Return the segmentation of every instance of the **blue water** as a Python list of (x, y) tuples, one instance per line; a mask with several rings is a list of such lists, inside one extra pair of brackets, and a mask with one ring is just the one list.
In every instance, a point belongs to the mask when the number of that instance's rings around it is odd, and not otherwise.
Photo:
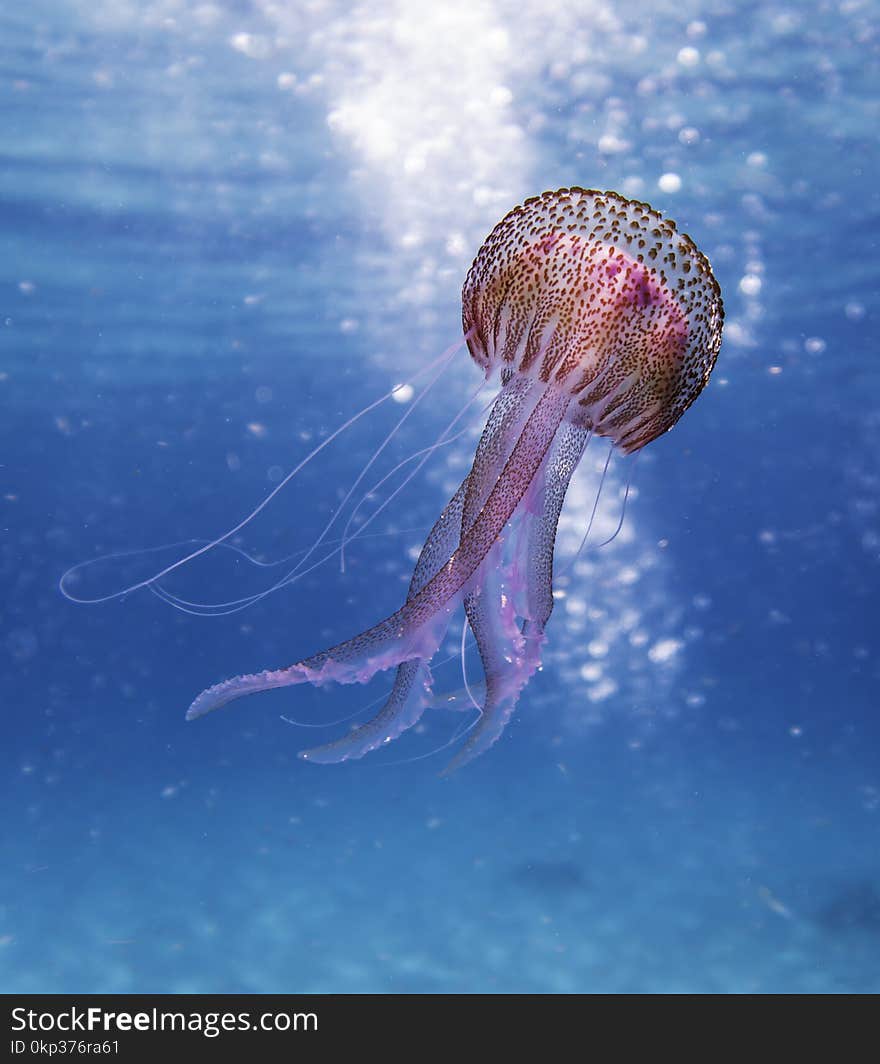
[[(37, 0), (2, 15), (1, 312), (3, 819), (0, 831), (0, 990), (224, 992), (880, 991), (880, 501), (878, 105), (880, 6), (874, 2), (762, 4), (732, 1), (564, 5), (452, 0), (432, 15), (410, 4), (138, 3)], [(458, 292), (470, 259), (498, 218), (528, 195), (570, 184), (617, 189), (667, 211), (712, 259), (728, 310), (724, 346), (711, 384), (678, 426), (629, 467), (614, 459), (597, 521), (613, 532), (628, 476), (633, 480), (623, 531), (610, 546), (583, 554), (556, 605), (545, 662), (501, 742), (451, 779), (438, 778), (460, 716), (433, 711), (422, 729), (355, 764), (305, 765), (295, 753), (341, 734), (349, 723), (316, 728), (364, 709), (385, 688), (277, 691), (187, 725), (183, 713), (197, 691), (227, 675), (283, 665), (357, 632), (400, 605), (418, 545), (472, 455), (478, 425), (431, 460), (347, 553), (245, 611), (214, 619), (184, 614), (144, 590), (99, 606), (74, 606), (57, 589), (65, 568), (105, 554), (218, 535), (239, 521), (312, 447), (360, 407), (416, 373), (460, 335)], [(308, 547), (408, 403), (390, 401), (311, 463), (235, 541), (265, 561)], [(438, 385), (413, 410), (357, 496), (397, 462), (435, 439), (478, 385), (479, 374), (460, 351)], [(177, 574), (169, 589), (194, 601), (224, 601), (265, 588), (276, 574), (223, 551)], [(559, 565), (571, 558), (586, 527), (606, 449), (592, 444), (560, 529)], [(106, 595), (149, 575), (175, 551), (106, 562), (81, 572), (78, 595)], [(454, 627), (437, 687), (461, 686)]]

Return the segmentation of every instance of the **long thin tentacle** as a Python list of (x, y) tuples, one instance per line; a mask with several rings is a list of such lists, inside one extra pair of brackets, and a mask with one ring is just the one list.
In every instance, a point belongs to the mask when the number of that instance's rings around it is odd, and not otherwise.
[[(59, 580), (59, 590), (70, 601), (80, 604), (98, 604), (114, 600), (136, 591), (156, 584), (165, 577), (202, 555), (227, 542), (254, 520), (303, 468), (335, 440), (366, 415), (391, 398), (401, 385), (397, 385), (352, 416), (316, 446), (242, 519), (221, 535), (203, 542), (201, 546), (166, 566), (149, 577), (110, 594), (91, 598), (85, 598), (74, 595), (66, 586), (70, 578), (75, 574), (105, 559), (99, 558), (79, 563), (66, 570)], [(413, 383), (438, 366), (445, 368), (470, 337), (470, 332), (411, 377), (409, 383)], [(270, 594), (274, 587), (262, 594)]]
[[(370, 515), (369, 522), (373, 521), (394, 499), (419, 472), (425, 464), (438, 449), (457, 439), (469, 429), (467, 425), (454, 434), (450, 434), (454, 428), (470, 409), (486, 385), (484, 380), (431, 446), (425, 448), (401, 462), (386, 474), (363, 496), (352, 511), (343, 530), (340, 551), (341, 570), (345, 570), (345, 552), (347, 544), (359, 536), (359, 531), (349, 534), (352, 525), (361, 507), (369, 496), (380, 488), (406, 464), (418, 459), (417, 463), (402, 482), (393, 491)], [(360, 527), (367, 527), (368, 521)]]
[(298, 559), (296, 565), (267, 589), (237, 599), (216, 603), (204, 603), (192, 602), (172, 594), (160, 585), (152, 585), (151, 590), (160, 598), (184, 612), (196, 615), (223, 616), (246, 609), (268, 595), (287, 586), (308, 575), (337, 555), (344, 560), (344, 552), (352, 542), (364, 538), (369, 528), (436, 451), (456, 439), (468, 430), (467, 426), (451, 437), (447, 434), (467, 412), (485, 385), (484, 381), (434, 443), (403, 460), (370, 489), (357, 505), (352, 514), (352, 518), (368, 495), (377, 490), (406, 464), (417, 461), (415, 469), (411, 471), (400, 485), (369, 514), (355, 531), (349, 534), (350, 521), (345, 527), (341, 539), (324, 541), (325, 552), (303, 569), (306, 557), (314, 551), (316, 544), (287, 558)]

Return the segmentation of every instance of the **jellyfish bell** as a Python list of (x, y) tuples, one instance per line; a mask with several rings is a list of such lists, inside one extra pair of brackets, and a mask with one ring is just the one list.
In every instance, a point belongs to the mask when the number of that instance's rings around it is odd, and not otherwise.
[(720, 349), (723, 314), (721, 295), (707, 259), (675, 225), (647, 205), (612, 193), (572, 188), (543, 194), (514, 209), (495, 227), (479, 251), (465, 280), (462, 296), (464, 336), (471, 355), (488, 377), (500, 371), (502, 387), (489, 413), (471, 469), (429, 533), (416, 564), (405, 602), (395, 613), (355, 637), (282, 668), (228, 679), (204, 691), (193, 701), (186, 718), (195, 719), (245, 695), (289, 685), (367, 682), (379, 671), (397, 668), (391, 693), (377, 716), (336, 740), (302, 753), (304, 760), (328, 764), (358, 758), (398, 737), (435, 704), (430, 663), (457, 608), (462, 604), (484, 668), (478, 719), (447, 770), (458, 768), (498, 740), (526, 683), (540, 664), (541, 648), (553, 605), (553, 568), (556, 528), (569, 482), (592, 436), (605, 436), (623, 453), (634, 453), (673, 426), (706, 385)]
[(463, 287), (463, 324), (473, 334), (467, 345), (476, 362), (489, 373), (498, 364), (566, 390), (577, 403), (571, 416), (581, 416), (597, 435), (610, 437), (625, 454), (635, 451), (672, 427), (706, 384), (719, 352), (723, 312), (719, 289), (708, 262), (688, 237), (647, 205), (615, 194), (572, 189), (537, 196), (509, 213), (495, 228), (475, 258)]

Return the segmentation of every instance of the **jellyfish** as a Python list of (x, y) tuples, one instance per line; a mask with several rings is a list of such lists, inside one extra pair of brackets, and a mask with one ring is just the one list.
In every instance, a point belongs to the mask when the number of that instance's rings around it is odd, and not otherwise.
[(473, 261), (462, 290), (462, 325), (468, 351), (487, 378), (500, 374), (500, 390), (488, 414), (470, 471), (433, 526), (418, 557), (405, 600), (397, 611), (356, 636), (284, 667), (228, 679), (205, 690), (191, 704), (186, 719), (195, 719), (249, 694), (298, 684), (365, 683), (382, 670), (397, 669), (390, 693), (377, 715), (338, 738), (299, 755), (308, 762), (333, 763), (359, 758), (401, 736), (434, 704), (431, 664), (456, 610), (462, 607), (476, 643), (484, 674), (477, 719), (445, 771), (453, 771), (487, 750), (500, 738), (530, 677), (537, 671), (553, 604), (554, 547), (558, 520), (572, 476), (592, 437), (606, 437), (622, 454), (634, 453), (671, 428), (706, 386), (720, 349), (723, 315), (721, 293), (708, 261), (689, 238), (647, 204), (617, 194), (576, 188), (547, 192), (516, 207), (493, 229)]

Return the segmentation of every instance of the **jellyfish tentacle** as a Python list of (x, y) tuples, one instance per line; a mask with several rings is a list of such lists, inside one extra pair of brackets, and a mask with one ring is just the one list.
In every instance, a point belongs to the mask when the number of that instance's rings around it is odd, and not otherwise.
[(396, 738), (417, 723), (429, 703), (426, 695), (430, 692), (431, 680), (430, 670), (421, 658), (403, 662), (397, 670), (392, 691), (379, 714), (335, 741), (300, 752), (299, 756), (306, 761), (323, 764), (336, 763), (359, 758)]
[(608, 450), (586, 529), (577, 550), (572, 558), (567, 563), (562, 575), (567, 575), (571, 572), (588, 541), (598, 509), (614, 449), (613, 443)]
[(485, 695), (480, 718), (472, 730), (469, 739), (442, 774), (446, 775), (496, 742), (513, 711), (519, 692), (533, 672), (529, 649), (522, 635), (508, 586), (511, 569), (504, 566), (502, 556), (503, 544), (499, 543), (488, 555), (476, 586), (465, 598), (465, 607), (469, 624), (473, 630), (485, 675)]
[(475, 521), (499, 479), (518, 439), (540, 398), (541, 390), (532, 378), (519, 376), (510, 378), (497, 397), (477, 447), (471, 471), (467, 480), (467, 488), (461, 518), (461, 534), (463, 538)]
[[(470, 582), (471, 588), (464, 597), (466, 616), (474, 634), (485, 675), (485, 691), (480, 720), (474, 729), (487, 736), (497, 723), (494, 708), (502, 701), (512, 673), (510, 664), (522, 660), (523, 641), (508, 589), (509, 575), (504, 565), (504, 540), (500, 535)], [(530, 377), (512, 377), (508, 381), (488, 422), (477, 450), (466, 493), (462, 518), (462, 533), (472, 526), (502, 476), (516, 442), (526, 414), (530, 414), (540, 397), (540, 390)], [(530, 509), (528, 500), (542, 476), (538, 471), (519, 505), (520, 509)], [(520, 526), (523, 519), (515, 518)]]
[(527, 637), (535, 633), (542, 634), (553, 608), (553, 568), (557, 530), (562, 508), (571, 479), (591, 439), (593, 430), (568, 423), (559, 433), (546, 463), (542, 499), (535, 516), (530, 523), (527, 556), (523, 561), (527, 592), (527, 614), (523, 627), (523, 634)]
[[(474, 523), (499, 480), (517, 440), (527, 414), (531, 413), (537, 401), (534, 378), (510, 377), (496, 403), (477, 448), (471, 473), (468, 479), (461, 521), (463, 539)], [(470, 582), (472, 587), (464, 597), (465, 612), (472, 628), (487, 677), (494, 671), (496, 659), (505, 640), (493, 614), (483, 609), (483, 604), (490, 600), (500, 602), (503, 592), (498, 570), (504, 564), (500, 537)]]
[(186, 719), (194, 719), (244, 695), (298, 683), (367, 682), (376, 672), (415, 658), (429, 658), (437, 648), (457, 598), (504, 529), (538, 471), (571, 402), (571, 397), (564, 391), (548, 384), (542, 391), (523, 428), (498, 479), (474, 523), (453, 552), (415, 596), (410, 597), (403, 607), (380, 623), (348, 641), (318, 653), (286, 668), (227, 680), (201, 693), (190, 707)]
[[(398, 736), (416, 724), (429, 704), (432, 684), (430, 671), (424, 658), (418, 658), (403, 662), (398, 666), (392, 691), (378, 714), (335, 741), (300, 752), (300, 758), (317, 763), (335, 763), (360, 757)], [(409, 585), (408, 600), (418, 593), (436, 573), (456, 546), (467, 483), (465, 479), (442, 512), (429, 534), (421, 551)]]
[(466, 477), (435, 523), (421, 550), (408, 588), (407, 601), (412, 601), (438, 573), (458, 544), (462, 511), (468, 483)]
[[(481, 716), (466, 742), (442, 773), (446, 776), (484, 752), (497, 741), (512, 716), (521, 691), (540, 664), (545, 627), (553, 609), (552, 578), (556, 531), (567, 488), (591, 435), (591, 429), (567, 423), (557, 433), (540, 474), (524, 500), (510, 541), (512, 560), (508, 566), (492, 565), (492, 555), (485, 561), (486, 575), (479, 588), (466, 597), (465, 605), (486, 675), (486, 694)], [(522, 597), (525, 616), (520, 627), (516, 620), (515, 605)]]
[[(497, 711), (509, 682), (523, 658), (523, 641), (510, 595), (509, 576), (504, 564), (505, 542), (499, 537), (471, 582), (471, 588), (465, 596), (464, 605), (468, 623), (473, 631), (485, 676), (485, 692), (480, 719), (474, 729), (485, 739), (492, 733), (494, 742), (507, 719), (501, 720)], [(499, 406), (496, 417), (489, 421), (477, 451), (465, 501), (462, 532), (473, 523), (502, 474), (513, 446), (507, 441), (522, 408), (528, 401), (529, 392), (535, 390), (533, 378), (513, 376), (505, 389), (508, 401), (506, 408)], [(519, 505), (519, 511), (530, 510), (529, 499), (543, 475), (540, 468)], [(519, 513), (511, 542), (518, 539), (522, 531), (524, 519)]]

